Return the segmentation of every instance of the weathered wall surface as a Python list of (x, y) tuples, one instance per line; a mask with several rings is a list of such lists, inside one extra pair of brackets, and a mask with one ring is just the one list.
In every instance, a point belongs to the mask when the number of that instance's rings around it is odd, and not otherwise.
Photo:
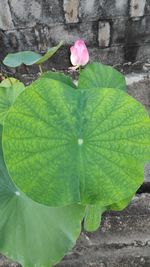
[(92, 60), (99, 60), (106, 63), (115, 65), (119, 63), (140, 61), (147, 62), (150, 58), (150, 0), (31, 0), (1, 0), (0, 5), (0, 59), (9, 51), (25, 50), (29, 49), (43, 52), (49, 47), (56, 44), (61, 40), (65, 40), (65, 46), (60, 52), (58, 57), (52, 60), (56, 67), (59, 61), (59, 66), (63, 67), (64, 63), (69, 65), (68, 48), (76, 39), (81, 38), (85, 40), (89, 48)]

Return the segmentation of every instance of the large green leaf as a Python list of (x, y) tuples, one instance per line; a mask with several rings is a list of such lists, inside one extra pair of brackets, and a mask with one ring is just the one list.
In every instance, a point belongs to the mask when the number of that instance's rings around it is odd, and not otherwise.
[(78, 85), (78, 88), (81, 89), (101, 88), (115, 88), (123, 90), (126, 90), (126, 84), (125, 77), (119, 72), (112, 67), (98, 63), (90, 63), (92, 64), (88, 64), (80, 73)]
[(8, 111), (14, 102), (15, 100), (18, 96), (25, 88), (24, 84), (17, 80), (13, 78), (8, 78), (4, 80), (0, 83), (0, 124), (3, 124), (3, 122)]
[(43, 63), (53, 56), (62, 45), (64, 43), (61, 41), (58, 45), (49, 49), (43, 56), (35, 52), (31, 51), (24, 51), (15, 53), (11, 53), (6, 56), (3, 62), (6, 66), (13, 67), (17, 67), (23, 64), (28, 65), (38, 64), (39, 65)]
[(70, 249), (75, 245), (76, 240), (80, 233), (81, 223), (84, 213), (84, 206), (74, 205), (68, 206), (61, 208), (52, 208), (41, 205), (34, 202), (26, 196), (14, 186), (11, 179), (8, 174), (3, 159), (2, 153), (0, 150), (0, 252), (14, 260), (20, 262), (25, 267), (50, 267), (57, 263), (67, 252)]
[(105, 206), (120, 202), (134, 194), (143, 181), (144, 174), (144, 164), (150, 160), (150, 120), (147, 113), (142, 105), (122, 91), (120, 90), (106, 88), (99, 90), (99, 88), (90, 90), (75, 90), (63, 83), (48, 79), (40, 79), (32, 84), (30, 87), (19, 96), (8, 114), (4, 124), (3, 146), (4, 150), (5, 158), (9, 171), (14, 181), (22, 191), (38, 202), (54, 206), (61, 206), (76, 203)]
[(56, 72), (49, 71), (44, 73), (41, 75), (41, 78), (46, 78), (51, 79), (62, 82), (74, 88), (76, 88), (76, 85), (75, 85), (70, 77), (63, 74), (64, 73)]

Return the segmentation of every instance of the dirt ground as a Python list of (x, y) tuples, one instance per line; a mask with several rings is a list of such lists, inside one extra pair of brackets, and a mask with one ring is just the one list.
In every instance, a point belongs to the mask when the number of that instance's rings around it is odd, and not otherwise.
[(150, 115), (150, 77), (146, 76), (148, 77), (146, 77), (142, 80), (136, 83), (136, 82), (129, 86), (128, 87), (128, 93), (138, 100), (140, 102), (145, 106), (149, 113)]
[[(126, 267), (150, 267), (150, 193), (150, 171), (146, 171), (146, 180), (145, 191), (140, 191), (129, 206), (128, 208), (121, 212), (108, 212), (104, 215), (102, 225), (100, 229), (94, 233), (90, 234), (85, 232), (82, 232), (75, 248), (70, 252), (65, 257), (60, 264), (56, 265), (58, 267)], [(128, 86), (128, 93), (144, 104), (150, 115), (150, 78), (146, 76), (143, 80), (133, 83)], [(22, 266), (8, 261), (5, 257), (1, 256), (0, 259), (0, 267), (19, 267)]]

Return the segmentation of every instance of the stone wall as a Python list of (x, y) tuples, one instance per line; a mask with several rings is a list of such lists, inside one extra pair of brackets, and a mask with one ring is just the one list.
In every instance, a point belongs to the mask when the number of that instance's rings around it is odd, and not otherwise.
[(85, 40), (89, 48), (92, 60), (98, 60), (110, 64), (121, 64), (125, 62), (149, 61), (150, 57), (150, 0), (31, 0), (0, 0), (0, 57), (1, 59), (9, 52), (21, 50), (33, 50), (43, 52), (49, 47), (64, 39), (65, 45), (61, 50), (58, 56), (52, 60), (56, 67), (58, 62), (61, 67), (69, 65), (68, 48), (76, 39), (81, 38)]

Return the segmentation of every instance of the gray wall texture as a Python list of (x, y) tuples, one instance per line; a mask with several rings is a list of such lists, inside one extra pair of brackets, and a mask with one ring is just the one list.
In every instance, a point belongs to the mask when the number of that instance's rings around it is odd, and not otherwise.
[(81, 38), (85, 40), (90, 52), (91, 59), (101, 61), (110, 64), (121, 64), (125, 62), (134, 62), (138, 61), (147, 62), (150, 58), (150, 0), (0, 0), (0, 57), (1, 59), (9, 52), (21, 50), (33, 50), (43, 52), (48, 48), (58, 43), (60, 40), (64, 40), (65, 46), (61, 50), (58, 56), (53, 59), (53, 64), (62, 68), (69, 65), (69, 47), (76, 39)]

